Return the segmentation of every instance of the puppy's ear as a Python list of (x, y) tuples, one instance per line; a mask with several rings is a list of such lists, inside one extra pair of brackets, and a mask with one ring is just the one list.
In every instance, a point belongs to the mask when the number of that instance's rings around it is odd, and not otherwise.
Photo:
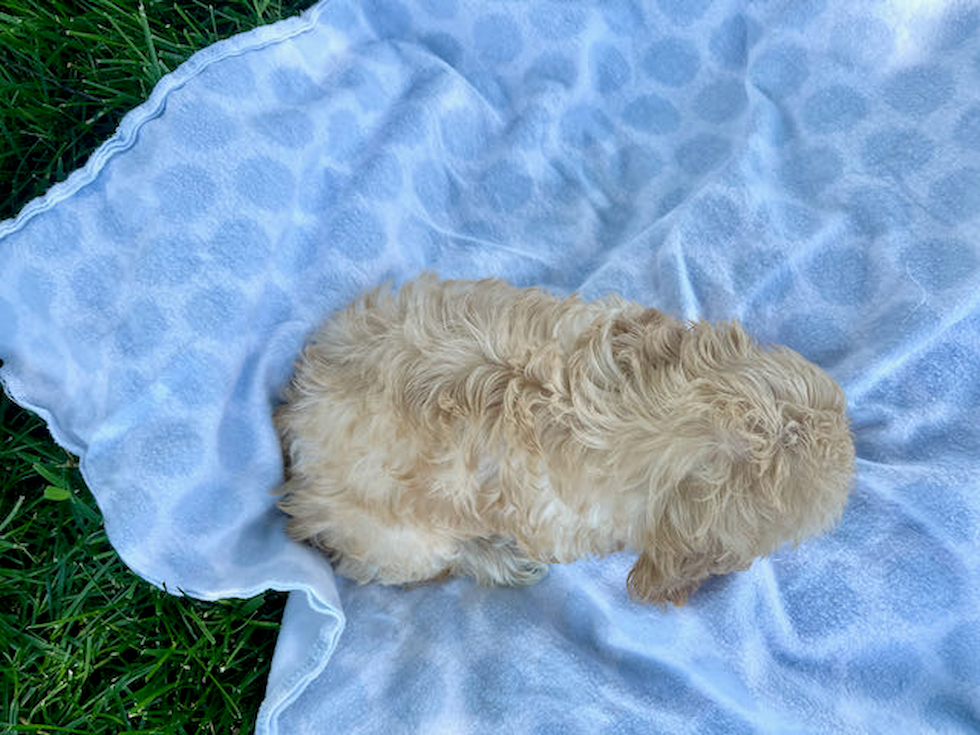
[(710, 574), (708, 557), (691, 556), (683, 560), (668, 558), (669, 552), (654, 557), (649, 551), (643, 551), (627, 576), (627, 587), (632, 598), (665, 607), (669, 604), (680, 606), (685, 605), (689, 597)]
[(657, 484), (661, 491), (651, 494), (645, 522), (643, 551), (629, 575), (628, 584), (632, 596), (662, 605), (669, 603), (682, 606), (689, 597), (710, 575), (725, 572), (723, 560), (735, 552), (726, 544), (728, 522), (730, 515), (727, 481), (731, 476), (726, 447), (715, 447), (699, 451), (697, 443), (689, 443), (687, 453), (672, 455)]

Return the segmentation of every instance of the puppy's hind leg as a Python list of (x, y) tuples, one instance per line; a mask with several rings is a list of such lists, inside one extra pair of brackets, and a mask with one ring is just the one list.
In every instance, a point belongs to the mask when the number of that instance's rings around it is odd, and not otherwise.
[(473, 577), (479, 584), (487, 586), (520, 586), (534, 584), (546, 575), (549, 568), (548, 564), (526, 558), (513, 540), (501, 537), (477, 538), (461, 542), (458, 555), (451, 570), (456, 575)]
[(310, 543), (321, 550), (334, 565), (337, 573), (361, 583), (378, 582), (384, 584), (414, 584), (439, 578), (450, 570), (457, 548), (457, 540), (450, 535), (408, 522), (392, 524), (371, 509), (335, 497), (329, 504), (322, 502), (314, 504), (317, 515), (300, 506), (301, 500), (297, 494), (282, 504), (287, 512), (295, 514), (286, 525), (291, 537)]

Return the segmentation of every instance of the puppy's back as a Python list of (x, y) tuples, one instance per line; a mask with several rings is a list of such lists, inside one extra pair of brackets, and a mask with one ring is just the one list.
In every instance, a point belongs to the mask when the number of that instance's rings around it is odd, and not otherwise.
[(454, 398), (461, 405), (475, 400), (482, 405), (470, 407), (477, 410), (501, 398), (496, 394), (516, 372), (526, 376), (528, 364), (541, 359), (542, 351), (569, 352), (582, 331), (607, 304), (581, 302), (577, 298), (559, 299), (539, 289), (521, 289), (496, 279), (473, 281), (439, 281), (433, 274), (424, 274), (394, 292), (385, 286), (367, 293), (325, 322), (306, 349), (287, 397), (289, 404), (300, 398), (300, 386), (321, 384), (330, 375), (342, 376), (347, 391), (384, 392), (397, 408), (424, 413)]

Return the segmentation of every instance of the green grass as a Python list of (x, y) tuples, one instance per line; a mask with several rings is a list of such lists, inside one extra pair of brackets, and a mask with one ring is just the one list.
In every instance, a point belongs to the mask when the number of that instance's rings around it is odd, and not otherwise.
[(42, 423), (0, 396), (0, 640), (1, 731), (54, 733), (217, 732), (249, 731), (262, 698), (283, 600), (281, 595), (271, 594), (250, 600), (206, 603), (175, 597), (154, 589), (127, 570), (109, 545), (93, 500), (84, 488), (73, 458), (50, 442)]
[[(284, 596), (272, 593), (255, 599), (205, 603), (166, 595), (129, 573), (108, 543), (95, 502), (81, 480), (75, 459), (55, 445), (39, 420), (0, 395), (0, 732), (33, 733), (233, 733), (250, 731), (263, 696)], [(297, 13), (310, 3), (265, 0), (146, 2), (115, 0), (0, 0), (0, 219), (11, 217), (26, 203), (74, 170), (112, 133), (125, 112), (145, 99), (158, 79), (196, 51), (223, 37)]]

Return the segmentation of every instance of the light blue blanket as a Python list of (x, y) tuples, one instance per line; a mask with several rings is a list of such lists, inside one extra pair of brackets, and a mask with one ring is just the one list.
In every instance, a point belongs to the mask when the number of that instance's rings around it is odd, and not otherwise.
[[(291, 589), (257, 732), (278, 733), (959, 733), (980, 730), (980, 5), (965, 2), (648, 0), (481, 2), (474, 0), (328, 0), (294, 19), (208, 47), (166, 78), (85, 166), (0, 228), (0, 352), (5, 390), (46, 419), (57, 441), (82, 457), (82, 472), (99, 501), (111, 541), (129, 566), (152, 583), (206, 599)], [(464, 580), (409, 591), (337, 582), (321, 556), (287, 540), (271, 494), (281, 479), (281, 458), (269, 414), (308, 330), (364, 287), (410, 277), (425, 267), (447, 276), (490, 276), (594, 296), (613, 290), (680, 316), (740, 317), (759, 339), (787, 343), (827, 368), (846, 388), (859, 452), (857, 484), (839, 530), (706, 585), (684, 609), (666, 612), (627, 601), (628, 555), (558, 567), (534, 589), (486, 590)]]

